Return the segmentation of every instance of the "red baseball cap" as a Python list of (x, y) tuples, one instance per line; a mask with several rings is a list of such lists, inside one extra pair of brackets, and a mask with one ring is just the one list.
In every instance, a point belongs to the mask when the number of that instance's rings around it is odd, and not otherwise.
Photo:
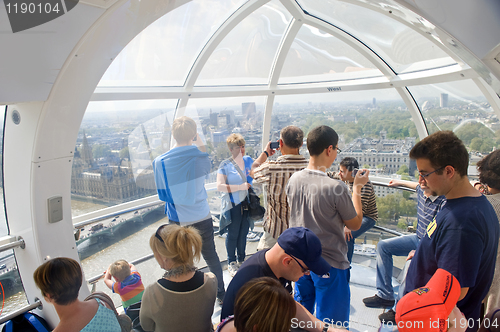
[(448, 328), (447, 319), (460, 297), (461, 289), (459, 282), (452, 274), (442, 269), (438, 269), (429, 281), (424, 287), (418, 288), (406, 294), (398, 303), (396, 309), (396, 320), (399, 332), (429, 332), (433, 331), (438, 332), (446, 332)]

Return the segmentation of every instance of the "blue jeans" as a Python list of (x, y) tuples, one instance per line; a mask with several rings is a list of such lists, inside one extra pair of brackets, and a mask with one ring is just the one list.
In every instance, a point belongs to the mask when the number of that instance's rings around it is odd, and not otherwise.
[(415, 234), (413, 235), (405, 235), (380, 241), (377, 246), (377, 275), (376, 279), (377, 295), (381, 298), (388, 300), (394, 300), (394, 291), (392, 285), (393, 263), (393, 256), (407, 256), (411, 250), (416, 250), (419, 242), (418, 236)]
[(351, 263), (353, 255), (355, 239), (357, 238), (370, 229), (375, 225), (376, 221), (373, 219), (369, 217), (363, 216), (361, 225), (359, 229), (351, 232), (352, 236), (352, 238), (351, 239), (347, 241), (347, 245), (348, 249), (347, 256), (349, 263)]
[[(227, 227), (226, 245), (227, 255), (227, 260), (228, 264), (237, 260), (239, 262), (243, 262), (246, 256), (245, 252), (246, 248), (246, 241), (250, 226), (248, 218), (248, 210), (243, 210), (240, 203), (230, 210), (231, 218), (231, 223)], [(235, 257), (237, 252), (237, 258)]]
[(218, 286), (217, 297), (223, 299), (225, 294), (223, 276), (222, 268), (220, 262), (216, 249), (214, 240), (214, 236), (213, 223), (212, 218), (207, 219), (192, 225), (191, 226), (198, 230), (202, 238), (202, 248), (201, 253), (208, 266), (210, 271), (216, 276), (218, 282)]
[(295, 300), (301, 304), (313, 315), (316, 308), (316, 317), (321, 320), (327, 323), (348, 328), (350, 309), (350, 290), (348, 281), (350, 269), (342, 270), (332, 267), (326, 275), (320, 276), (310, 272), (310, 275), (303, 275), (295, 284), (295, 292), (294, 296)]

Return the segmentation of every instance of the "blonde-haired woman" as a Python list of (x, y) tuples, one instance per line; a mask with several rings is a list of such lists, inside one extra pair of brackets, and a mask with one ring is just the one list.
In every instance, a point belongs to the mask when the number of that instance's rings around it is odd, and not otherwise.
[(145, 288), (140, 311), (140, 320), (142, 328), (147, 331), (176, 332), (180, 331), (201, 332), (213, 331), (212, 317), (217, 290), (217, 281), (214, 274), (197, 271), (194, 265), (194, 260), (199, 259), (202, 245), (202, 238), (194, 227), (184, 227), (174, 224), (167, 224), (159, 227), (154, 235), (150, 239), (150, 246), (160, 267), (166, 270), (164, 276), (155, 283)]
[(219, 167), (217, 178), (217, 190), (226, 193), (222, 200), (220, 227), (220, 234), (227, 232), (226, 243), (228, 270), (233, 277), (237, 271), (239, 266), (245, 260), (246, 238), (251, 225), (248, 216), (248, 210), (247, 195), (253, 179), (249, 176), (253, 160), (250, 156), (245, 156), (245, 139), (239, 134), (232, 133), (227, 139), (227, 144), (232, 156), (228, 159), (224, 160)]
[(266, 277), (262, 277), (253, 279), (246, 283), (239, 291), (237, 295), (234, 312), (235, 314), (222, 322), (218, 327), (216, 332), (287, 332), (291, 329), (292, 319), (296, 313), (296, 304), (293, 298), (277, 279)]

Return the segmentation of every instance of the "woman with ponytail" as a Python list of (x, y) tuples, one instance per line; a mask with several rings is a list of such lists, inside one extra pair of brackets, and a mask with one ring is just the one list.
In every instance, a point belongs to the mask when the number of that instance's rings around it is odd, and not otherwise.
[(213, 331), (212, 317), (217, 290), (217, 281), (214, 274), (197, 271), (193, 261), (199, 259), (202, 245), (202, 238), (194, 227), (184, 227), (174, 224), (167, 224), (159, 227), (155, 234), (150, 237), (150, 246), (159, 265), (166, 271), (162, 278), (145, 289), (140, 312), (140, 320), (142, 328), (146, 331), (179, 332), (177, 331), (206, 332)]

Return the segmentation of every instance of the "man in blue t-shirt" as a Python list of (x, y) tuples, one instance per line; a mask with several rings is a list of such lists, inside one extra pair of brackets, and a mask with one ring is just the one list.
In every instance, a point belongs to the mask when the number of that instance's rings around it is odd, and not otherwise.
[[(389, 182), (389, 187), (404, 187), (414, 189), (417, 195), (417, 229), (416, 234), (398, 236), (380, 241), (377, 246), (377, 271), (376, 280), (377, 294), (363, 299), (364, 304), (368, 307), (381, 308), (395, 307), (394, 292), (392, 284), (393, 256), (407, 256), (407, 260), (411, 259), (428, 225), (445, 204), (447, 199), (443, 196), (434, 196), (426, 185), (415, 182), (394, 179)], [(379, 315), (379, 319), (382, 321), (395, 323), (395, 311), (392, 309)], [(404, 291), (404, 281), (399, 288), (400, 289), (397, 299), (401, 298)]]
[(160, 200), (165, 201), (165, 210), (170, 222), (176, 223), (182, 226), (192, 226), (198, 230), (202, 238), (202, 255), (211, 271), (218, 279), (218, 291), (217, 296), (218, 302), (222, 303), (225, 294), (221, 264), (215, 246), (213, 224), (204, 184), (206, 176), (210, 173), (211, 164), (204, 144), (197, 132), (197, 125), (193, 119), (184, 116), (174, 120), (172, 124), (172, 134), (177, 143), (175, 147), (154, 160), (153, 167), (156, 186)]
[(471, 186), (467, 176), (469, 155), (464, 145), (452, 131), (439, 131), (425, 138), (413, 147), (409, 156), (416, 161), (419, 172), (419, 183), (424, 184), (437, 195), (444, 195), (447, 200), (446, 204), (427, 227), (414, 256), (407, 275), (405, 293), (426, 285), (437, 269), (441, 268), (453, 274), (461, 285), (461, 294), (457, 305), (468, 321), (469, 325), (468, 331), (477, 331), (479, 324), (481, 302), (489, 290), (493, 277), (499, 237), (499, 221), (489, 201)]

